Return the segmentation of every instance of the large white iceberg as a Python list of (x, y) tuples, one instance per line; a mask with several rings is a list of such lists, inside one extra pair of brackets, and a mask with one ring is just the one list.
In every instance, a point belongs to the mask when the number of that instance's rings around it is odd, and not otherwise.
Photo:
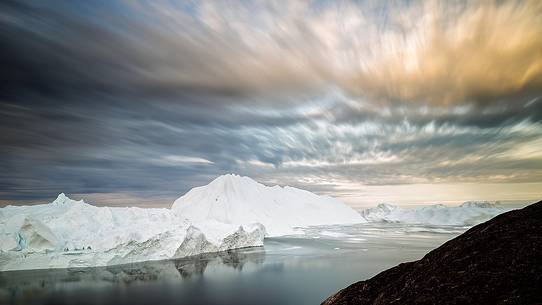
[(212, 220), (224, 223), (236, 225), (246, 223), (260, 223), (265, 226), (268, 236), (284, 235), (294, 233), (294, 228), (316, 225), (349, 224), (367, 222), (356, 211), (336, 199), (326, 196), (319, 196), (313, 193), (288, 186), (284, 187), (278, 186), (269, 187), (255, 181), (248, 177), (242, 177), (237, 175), (229, 174), (218, 177), (208, 185), (194, 188), (174, 202), (172, 210), (179, 215), (195, 223)]
[(376, 207), (363, 210), (359, 213), (369, 222), (390, 222), (412, 224), (441, 225), (448, 225), (471, 226), (488, 220), (496, 216), (509, 210), (492, 203), (485, 201), (477, 202), (472, 201), (466, 202), (459, 206), (451, 207), (439, 204), (424, 207), (412, 208), (402, 208), (395, 205), (383, 203)]
[(210, 221), (194, 224), (168, 209), (154, 209), (111, 207), (97, 207), (81, 201), (73, 201), (61, 193), (53, 203), (29, 206), (10, 206), (0, 209), (0, 271), (22, 269), (67, 268), (114, 265), (143, 261), (167, 259), (238, 248), (263, 245), (265, 230), (261, 224), (249, 224), (233, 225)]

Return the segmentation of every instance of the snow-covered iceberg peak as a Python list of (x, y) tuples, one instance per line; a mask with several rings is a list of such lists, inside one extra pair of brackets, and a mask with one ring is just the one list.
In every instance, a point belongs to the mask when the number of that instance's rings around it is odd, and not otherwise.
[(319, 196), (310, 192), (292, 187), (266, 186), (257, 182), (250, 178), (232, 174), (220, 176), (207, 185), (194, 188), (174, 202), (171, 209), (177, 214), (194, 222), (213, 220), (224, 223), (239, 225), (249, 223), (260, 223), (264, 225), (268, 235), (273, 236), (289, 234), (293, 232), (293, 228), (314, 225), (360, 223), (366, 221), (355, 211), (336, 199), (326, 196)]
[(82, 200), (77, 201), (71, 199), (63, 193), (60, 193), (54, 201), (49, 204), (56, 205), (63, 205), (78, 204), (82, 204), (86, 203)]

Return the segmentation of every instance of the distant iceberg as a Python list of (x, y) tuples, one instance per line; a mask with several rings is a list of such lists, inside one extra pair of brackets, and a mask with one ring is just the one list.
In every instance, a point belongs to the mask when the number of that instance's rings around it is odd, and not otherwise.
[(496, 208), (500, 207), (500, 206), (499, 202), (481, 201), (466, 201), (460, 205), (460, 207), (467, 208)]
[(284, 235), (294, 233), (294, 228), (316, 225), (349, 224), (362, 223), (367, 222), (356, 211), (336, 199), (326, 196), (320, 196), (310, 192), (292, 187), (266, 186), (255, 181), (248, 177), (243, 177), (236, 175), (228, 174), (217, 178), (206, 186), (196, 187), (174, 202), (172, 210), (179, 215), (195, 223), (212, 220), (219, 222), (237, 225), (245, 223), (260, 223), (265, 226), (268, 236)]
[(488, 220), (500, 214), (510, 210), (502, 207), (495, 203), (484, 201), (468, 201), (456, 207), (451, 207), (440, 204), (430, 206), (415, 208), (402, 208), (395, 205), (384, 203), (372, 208), (366, 209), (360, 212), (363, 218), (370, 222), (388, 222), (414, 224), (439, 225), (448, 225), (471, 226)]

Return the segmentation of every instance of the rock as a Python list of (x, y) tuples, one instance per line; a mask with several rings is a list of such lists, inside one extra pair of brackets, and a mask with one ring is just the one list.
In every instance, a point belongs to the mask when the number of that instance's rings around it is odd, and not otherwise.
[(358, 282), (340, 291), (323, 302), (322, 305), (381, 304), (542, 304), (542, 228), (542, 201), (521, 209), (505, 213), (472, 228), (463, 234), (447, 242), (415, 262), (404, 263), (383, 272), (368, 280)]

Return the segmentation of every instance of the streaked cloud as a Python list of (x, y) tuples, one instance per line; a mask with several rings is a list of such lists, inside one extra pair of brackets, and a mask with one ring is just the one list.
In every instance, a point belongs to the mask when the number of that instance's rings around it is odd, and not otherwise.
[(261, 2), (257, 1), (125, 2), (56, 3), (47, 5), (29, 1), (8, 1), (0, 4), (0, 26), (2, 77), (0, 88), (0, 195), (5, 198), (33, 200), (61, 192), (91, 195), (102, 203), (110, 193), (116, 203), (133, 202), (137, 196), (145, 206), (154, 199), (174, 198), (192, 187), (208, 183), (216, 175), (233, 172), (252, 176), (263, 182), (295, 185), (323, 193), (353, 198), (363, 197), (363, 187), (376, 190), (402, 185), (451, 184), (535, 184), (542, 181), (542, 157), (540, 151), (542, 132), (542, 5), (537, 1), (332, 1)]
[(156, 163), (165, 166), (171, 166), (187, 164), (213, 164), (213, 162), (203, 158), (186, 156), (180, 155), (167, 155), (155, 160), (152, 161)]
[[(51, 81), (43, 84), (43, 89), (65, 90), (86, 87), (93, 90), (155, 95), (179, 94), (186, 91), (242, 95), (266, 92), (278, 95), (286, 91), (299, 91), (338, 86), (349, 92), (368, 96), (376, 102), (403, 101), (445, 103), (486, 102), (508, 96), (540, 94), (542, 85), (542, 5), (537, 1), (452, 1), (403, 3), (399, 1), (382, 2), (364, 1), (357, 3), (346, 1), (325, 3), (295, 2), (198, 1), (188, 8), (175, 3), (131, 3), (111, 11), (99, 5), (66, 8), (61, 10), (32, 3), (5, 5), (2, 21), (5, 27), (3, 34), (7, 51), (14, 52), (19, 49), (41, 49), (40, 59), (28, 54), (12, 54), (17, 60), (6, 66), (24, 65), (29, 69), (55, 67), (57, 71), (47, 70)], [(5, 75), (11, 86), (21, 80), (16, 71)], [(76, 8), (91, 17), (65, 13)], [(72, 63), (93, 62), (85, 69)], [(98, 75), (108, 75), (107, 80)]]
[(520, 95), (540, 94), (542, 83), (542, 6), (539, 1), (500, 1), (462, 2), (453, 1), (445, 2), (427, 1), (418, 7), (410, 8), (405, 11), (400, 10), (390, 17), (399, 26), (397, 31), (386, 31), (380, 39), (381, 45), (375, 61), (368, 64), (368, 68), (355, 79), (353, 86), (359, 85), (360, 93), (371, 92), (376, 99), (383, 96), (393, 100), (440, 103), (447, 104), (460, 102), (490, 103), (510, 96), (516, 102), (525, 102)]

